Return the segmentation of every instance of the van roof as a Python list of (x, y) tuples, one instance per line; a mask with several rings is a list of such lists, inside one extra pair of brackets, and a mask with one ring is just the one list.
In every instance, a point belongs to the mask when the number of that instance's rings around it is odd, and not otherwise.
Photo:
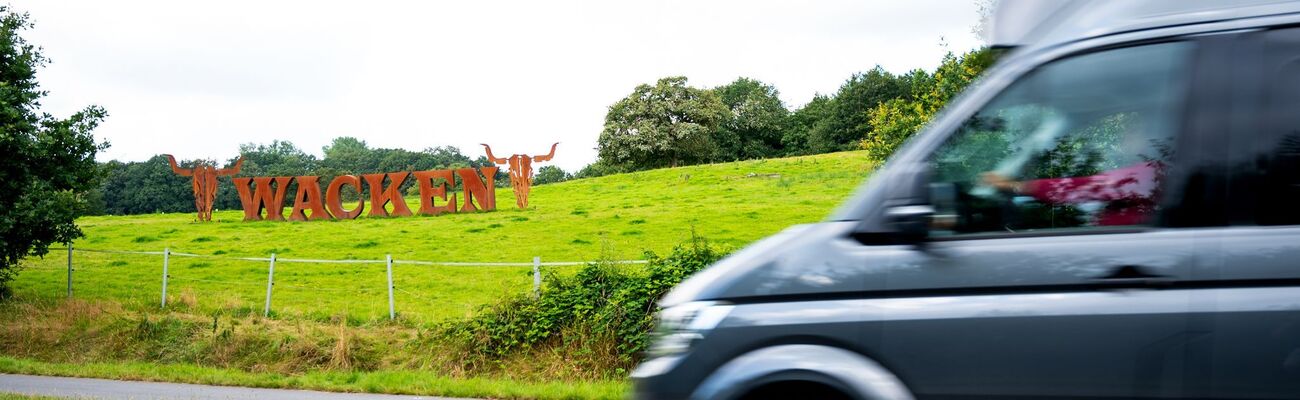
[(995, 5), (986, 34), (988, 43), (994, 47), (1044, 47), (1099, 36), (1173, 26), (1300, 12), (1300, 2), (1276, 0), (1240, 0), (1116, 1), (1094, 0), (1001, 0)]

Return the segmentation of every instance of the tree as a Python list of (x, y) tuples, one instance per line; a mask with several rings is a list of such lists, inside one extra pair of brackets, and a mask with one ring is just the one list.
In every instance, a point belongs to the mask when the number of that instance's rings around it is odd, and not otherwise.
[(834, 98), (823, 95), (817, 94), (811, 101), (791, 114), (788, 119), (781, 140), (782, 146), (785, 155), (802, 155), (815, 154), (811, 147), (810, 138), (814, 130), (825, 130), (834, 106)]
[(322, 148), (324, 156), (320, 164), (335, 175), (374, 172), (378, 167), (379, 160), (365, 142), (354, 137), (339, 137), (332, 140), (331, 144)]
[(587, 165), (580, 169), (573, 175), (573, 179), (580, 179), (591, 178), (615, 174), (628, 172), (628, 170), (621, 166), (615, 166), (610, 164), (604, 160), (598, 159), (597, 161)]
[[(190, 182), (191, 178), (178, 175), (173, 172), (164, 156), (157, 155), (146, 161), (122, 163), (118, 161), (110, 161), (102, 166), (105, 172), (105, 178), (99, 190), (103, 193), (105, 213), (117, 215), (168, 212), (194, 212), (193, 194)], [(179, 162), (183, 168), (192, 168), (195, 163), (192, 159)]]
[(868, 152), (869, 156), (881, 161), (886, 159), (907, 139), (916, 133), (926, 124), (952, 99), (969, 85), (995, 61), (995, 53), (985, 48), (974, 50), (958, 57), (950, 53), (945, 56), (941, 64), (932, 75), (917, 70), (903, 77), (912, 86), (907, 96), (887, 101), (866, 114), (870, 118), (871, 132), (859, 145)]
[(661, 79), (653, 86), (645, 84), (637, 86), (632, 94), (611, 106), (606, 117), (604, 128), (598, 140), (598, 157), (612, 166), (629, 168), (634, 170), (699, 163), (708, 160), (714, 153), (713, 133), (729, 113), (727, 108), (712, 91), (689, 87), (685, 77), (670, 77)]
[(533, 182), (534, 185), (541, 185), (550, 183), (554, 183), (566, 181), (572, 179), (572, 175), (567, 173), (557, 166), (549, 165), (540, 167)]
[[(288, 141), (273, 140), (271, 144), (260, 144), (248, 143), (240, 145), (240, 156), (244, 158), (244, 162), (238, 176), (243, 177), (264, 177), (316, 175), (320, 162), (314, 155), (308, 154)], [(219, 209), (236, 209), (242, 207), (238, 194), (232, 183), (228, 185), (224, 184), (226, 180), (222, 179), (223, 184), (219, 184), (219, 192), (214, 206)], [(286, 199), (284, 204), (293, 205), (295, 200), (290, 194)], [(296, 183), (291, 183), (288, 193), (296, 193)], [(228, 165), (232, 165), (239, 157), (230, 159)]]
[(87, 208), (85, 195), (98, 182), (100, 169), (93, 159), (97, 152), (107, 148), (107, 142), (97, 142), (91, 132), (107, 115), (106, 110), (93, 105), (62, 120), (38, 111), (39, 101), (44, 95), (36, 79), (36, 70), (47, 63), (38, 48), (24, 40), (18, 32), (31, 27), (28, 15), (14, 12), (8, 6), (0, 5), (0, 155), (0, 210), (0, 296), (7, 292), (7, 284), (13, 277), (21, 260), (30, 255), (41, 256), (47, 254), (50, 244), (68, 242), (83, 235), (74, 220)]
[(865, 73), (855, 74), (843, 84), (837, 93), (827, 122), (810, 133), (809, 144), (814, 153), (821, 153), (845, 150), (853, 148), (873, 129), (868, 112), (884, 102), (904, 95), (908, 92), (905, 82), (878, 66)]
[(760, 81), (742, 77), (731, 83), (714, 89), (722, 102), (730, 110), (730, 115), (715, 132), (713, 139), (717, 147), (716, 161), (729, 161), (780, 156), (783, 151), (782, 135), (789, 112), (779, 97), (779, 93), (775, 88)]

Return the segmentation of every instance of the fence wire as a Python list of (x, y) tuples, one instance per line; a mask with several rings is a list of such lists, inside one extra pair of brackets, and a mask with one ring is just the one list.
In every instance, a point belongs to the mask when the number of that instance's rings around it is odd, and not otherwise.
[[(170, 293), (167, 283), (172, 282), (177, 295), (194, 289), (211, 292), (213, 288), (204, 288), (202, 284), (217, 286), (216, 294), (257, 303), (262, 288), (266, 289), (264, 312), (269, 316), (273, 306), (274, 289), (286, 290), (291, 293), (299, 291), (332, 293), (326, 298), (311, 298), (305, 307), (301, 298), (290, 309), (312, 308), (309, 312), (316, 313), (325, 308), (342, 308), (348, 313), (367, 312), (375, 306), (386, 311), (392, 319), (397, 307), (393, 300), (393, 293), (401, 293), (412, 303), (427, 306), (410, 309), (412, 316), (434, 309), (433, 314), (456, 314), (455, 306), (439, 295), (429, 296), (397, 285), (394, 265), (469, 267), (534, 267), (529, 276), (534, 296), (539, 292), (541, 267), (582, 266), (596, 261), (558, 261), (542, 262), (535, 256), (533, 262), (478, 262), (384, 259), (320, 259), (265, 257), (252, 257), (200, 254), (172, 251), (142, 251), (71, 247), (68, 263), (68, 294), (72, 296), (75, 276), (86, 273), (113, 273), (112, 278), (125, 277), (126, 281), (112, 279), (90, 289), (101, 294), (124, 290), (134, 293), (162, 292), (154, 301), (167, 308)], [(249, 276), (247, 280), (197, 278), (184, 275), (200, 274), (210, 265), (177, 263), (176, 257), (183, 258), (266, 263), (263, 269), (244, 269), (239, 274)], [(146, 277), (147, 272), (123, 262), (100, 260), (97, 265), (87, 268), (87, 262), (76, 263), (71, 254), (79, 252), (105, 254), (108, 260), (124, 255), (162, 256), (161, 276)], [(333, 276), (347, 273), (306, 272), (298, 269), (275, 271), (275, 264), (303, 264), (384, 265), (388, 268), (373, 271), (351, 270), (363, 276)], [(420, 288), (443, 287), (450, 291), (465, 290), (464, 281), (445, 281), (433, 280), (407, 286)], [(327, 287), (305, 283), (315, 279), (332, 279), (359, 284), (351, 287)], [(362, 282), (373, 284), (366, 275), (385, 271), (388, 275), (388, 284), (379, 287), (361, 286)], [(601, 262), (624, 265), (647, 264), (647, 260), (615, 260)], [(65, 267), (42, 265), (34, 270), (54, 272)], [(522, 283), (502, 282), (502, 287), (524, 287)], [(69, 251), (68, 247), (53, 247), (49, 250)], [(219, 287), (231, 288), (240, 287), (237, 291), (223, 290)], [(467, 311), (475, 306), (462, 303)], [(404, 281), (413, 279), (406, 274), (402, 274)], [(131, 259), (130, 263), (138, 265), (139, 259)], [(382, 299), (377, 293), (389, 293)]]

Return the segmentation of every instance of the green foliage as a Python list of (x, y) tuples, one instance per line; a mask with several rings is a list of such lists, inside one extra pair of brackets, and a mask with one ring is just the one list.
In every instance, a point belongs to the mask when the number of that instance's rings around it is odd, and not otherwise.
[(789, 113), (780, 99), (778, 91), (772, 86), (757, 80), (746, 78), (740, 78), (732, 83), (713, 89), (730, 111), (729, 115), (713, 134), (713, 140), (717, 148), (714, 161), (732, 161), (748, 159), (776, 157), (784, 154), (783, 149), (782, 136)]
[(574, 177), (560, 168), (552, 165), (541, 166), (536, 174), (533, 181), (533, 184), (540, 185), (551, 183), (556, 183), (566, 181)]
[(43, 256), (51, 244), (70, 241), (83, 235), (74, 220), (89, 208), (84, 194), (99, 180), (100, 171), (94, 161), (95, 153), (108, 147), (106, 143), (96, 142), (91, 132), (107, 115), (104, 109), (93, 105), (62, 120), (38, 110), (40, 98), (44, 96), (36, 79), (36, 71), (47, 62), (36, 47), (19, 36), (19, 31), (32, 27), (27, 15), (14, 12), (8, 6), (0, 5), (0, 155), (0, 212), (0, 288), (4, 288), (12, 278), (19, 262), (29, 255)]
[(800, 155), (815, 154), (809, 141), (813, 131), (826, 131), (828, 122), (835, 105), (833, 97), (818, 94), (808, 103), (791, 114), (786, 124), (786, 128), (781, 139), (782, 146), (787, 155)]
[(636, 170), (694, 164), (707, 161), (713, 156), (716, 148), (712, 136), (730, 112), (714, 92), (687, 86), (685, 77), (661, 78), (654, 86), (644, 84), (637, 86), (630, 95), (611, 106), (606, 116), (604, 128), (598, 139), (599, 158), (613, 166)]
[[(105, 175), (102, 186), (97, 191), (103, 198), (102, 213), (119, 215), (126, 214), (139, 214), (163, 212), (193, 212), (194, 206), (190, 178), (177, 175), (171, 169), (165, 156), (157, 155), (144, 162), (124, 162), (112, 161), (100, 165)], [(220, 177), (219, 195), (233, 195), (234, 189), (230, 186), (228, 177)], [(182, 167), (189, 168), (196, 162), (187, 160), (181, 163)]]
[(495, 357), (504, 357), (517, 350), (554, 340), (583, 349), (606, 349), (622, 365), (630, 365), (646, 347), (649, 334), (653, 327), (657, 301), (672, 287), (721, 258), (725, 254), (702, 238), (693, 235), (689, 242), (677, 245), (668, 256), (661, 257), (652, 252), (646, 252), (648, 264), (644, 271), (606, 262), (597, 262), (584, 267), (572, 276), (548, 276), (540, 297), (518, 296), (487, 307), (472, 319), (448, 325), (445, 334), (461, 342), (475, 353)]
[(906, 96), (890, 99), (864, 114), (870, 118), (866, 125), (871, 127), (870, 132), (859, 144), (872, 158), (879, 161), (887, 159), (898, 147), (930, 121), (946, 104), (974, 81), (986, 69), (995, 61), (995, 52), (984, 47), (959, 56), (948, 53), (932, 75), (921, 71), (914, 71), (902, 77), (911, 89)]
[(868, 112), (884, 102), (901, 97), (908, 91), (905, 81), (877, 66), (871, 70), (854, 75), (840, 87), (825, 123), (819, 125), (809, 133), (809, 147), (813, 152), (820, 153), (845, 150), (855, 147), (857, 142), (873, 130), (874, 124), (870, 121)]
[(599, 159), (595, 162), (587, 165), (574, 174), (574, 179), (592, 178), (623, 173), (630, 172), (629, 167), (614, 165), (603, 159)]

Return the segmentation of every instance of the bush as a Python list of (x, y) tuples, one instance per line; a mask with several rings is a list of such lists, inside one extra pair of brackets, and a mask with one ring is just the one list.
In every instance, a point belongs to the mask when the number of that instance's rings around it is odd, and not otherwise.
[(474, 318), (452, 323), (444, 328), (444, 333), (477, 355), (493, 359), (499, 359), (540, 344), (552, 344), (575, 347), (578, 352), (607, 352), (617, 365), (607, 365), (611, 370), (635, 363), (648, 344), (648, 336), (653, 327), (657, 301), (670, 289), (691, 275), (718, 260), (725, 254), (702, 238), (693, 236), (690, 241), (677, 245), (669, 255), (661, 257), (652, 252), (646, 252), (647, 266), (640, 270), (605, 262), (592, 263), (571, 276), (548, 275), (540, 297), (518, 296), (485, 308)]
[(867, 112), (871, 132), (860, 143), (860, 147), (868, 152), (870, 158), (882, 162), (886, 160), (908, 139), (924, 127), (947, 103), (975, 81), (995, 61), (997, 53), (987, 48), (980, 48), (958, 56), (949, 53), (944, 58), (940, 66), (931, 74), (918, 70), (903, 76), (911, 90), (907, 95), (885, 101)]

